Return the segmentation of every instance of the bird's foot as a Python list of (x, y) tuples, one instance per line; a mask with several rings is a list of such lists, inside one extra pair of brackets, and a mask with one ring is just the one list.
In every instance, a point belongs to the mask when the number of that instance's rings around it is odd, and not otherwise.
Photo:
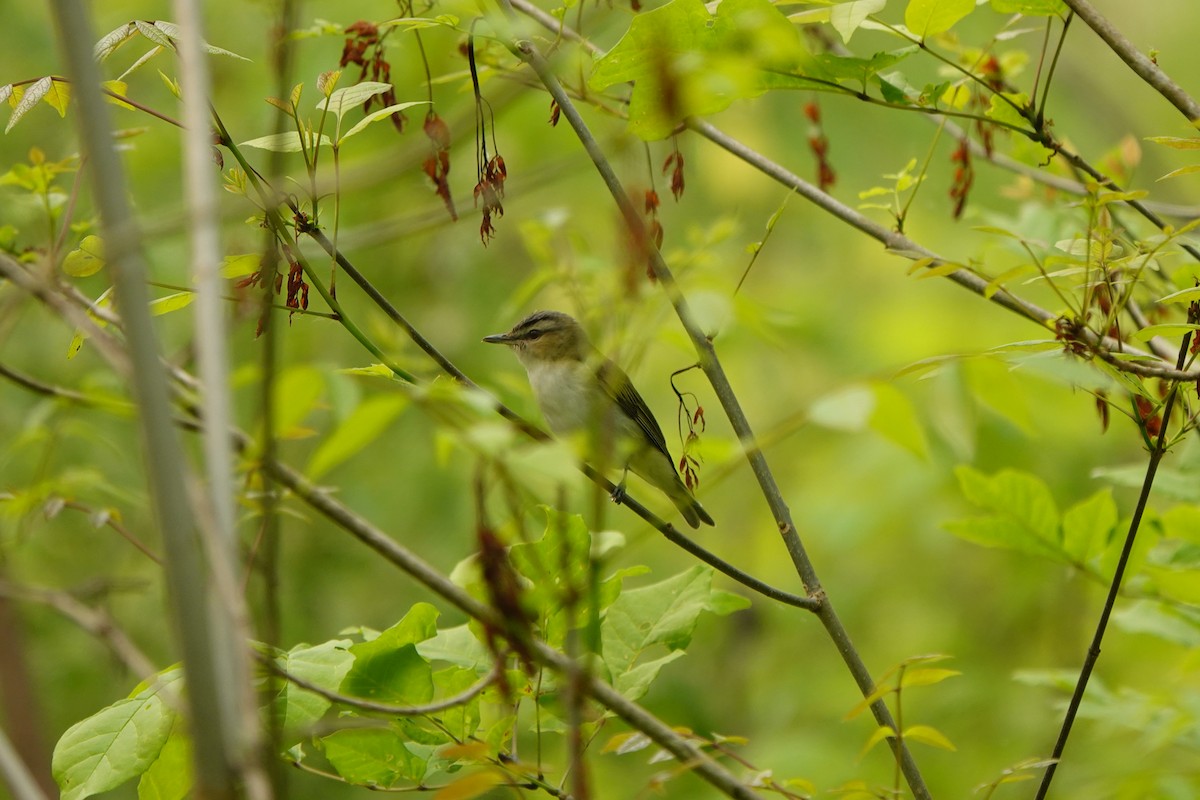
[(620, 505), (624, 503), (627, 495), (625, 481), (623, 480), (615, 486), (611, 494), (611, 499), (614, 504)]

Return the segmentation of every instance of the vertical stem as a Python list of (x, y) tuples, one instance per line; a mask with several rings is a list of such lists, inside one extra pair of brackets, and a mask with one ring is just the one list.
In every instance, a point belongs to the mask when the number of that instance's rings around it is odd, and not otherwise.
[[(1051, 757), (1054, 761), (1046, 770), (1036, 796), (1036, 800), (1045, 800), (1065, 748), (1092, 672), (1100, 655), (1102, 642), (1111, 613), (1114, 607), (1160, 462), (1165, 454), (1170, 418), (1180, 385), (1174, 382), (1164, 404), (1160, 431), (1150, 456), (1139, 497), (1102, 611), (1067, 710)], [(1177, 361), (1177, 368), (1182, 369), (1185, 365), (1192, 333), (1184, 335)], [(1196, 321), (1189, 316), (1189, 322)]]
[(224, 689), (218, 699), (226, 705), (218, 712), (228, 757), (239, 766), (244, 791), (253, 798), (271, 796), (261, 768), (262, 747), (248, 659), (242, 643), (250, 638), (247, 612), (236, 576), (238, 572), (233, 451), (228, 434), (231, 420), (226, 317), (215, 172), (209, 98), (211, 84), (202, 36), (203, 16), (200, 0), (174, 0), (173, 5), (180, 32), (178, 43), (183, 109), (184, 172), (193, 280), (195, 287), (195, 340), (200, 381), (200, 402), (204, 409), (202, 434), (207, 488), (202, 501), (206, 511), (199, 527), (217, 589), (209, 594), (214, 635), (214, 668)]
[(205, 576), (206, 554), (197, 536), (196, 519), (187, 488), (186, 462), (174, 424), (153, 324), (148, 308), (145, 261), (140, 249), (140, 237), (127, 196), (123, 170), (112, 141), (108, 106), (104, 102), (92, 49), (94, 37), (88, 6), (79, 0), (52, 0), (51, 6), (78, 103), (82, 144), (94, 171), (93, 185), (120, 315), (124, 324), (132, 368), (133, 393), (137, 401), (149, 487), (157, 526), (164, 541), (165, 569), (172, 627), (182, 646), (198, 798), (235, 798), (242, 781), (238, 773), (237, 741), (224, 735), (236, 726), (227, 717), (231, 687), (222, 682), (224, 671), (218, 667), (220, 648), (216, 641), (219, 632), (214, 628), (209, 606), (211, 587)]

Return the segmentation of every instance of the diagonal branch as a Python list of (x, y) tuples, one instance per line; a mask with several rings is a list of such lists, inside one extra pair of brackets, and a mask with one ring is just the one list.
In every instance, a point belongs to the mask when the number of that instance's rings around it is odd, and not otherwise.
[(1118, 30), (1086, 0), (1064, 0), (1065, 4), (1099, 36), (1134, 72), (1166, 99), (1193, 124), (1200, 123), (1200, 105), (1153, 61), (1141, 52)]
[[(415, 553), (397, 542), (351, 509), (321, 490), (300, 473), (276, 459), (262, 461), (261, 466), (278, 482), (315, 510), (431, 591), (466, 614), (501, 632), (506, 628), (494, 609), (481, 603)], [(641, 732), (725, 795), (736, 800), (762, 800), (762, 796), (738, 780), (735, 775), (664, 722), (608, 684), (588, 674), (581, 681), (584, 692)], [(78, 310), (71, 302), (49, 287), (33, 279), (20, 264), (0, 254), (0, 274), (27, 289), (48, 306), (66, 315)], [(103, 355), (112, 357), (110, 364), (121, 366), (127, 363), (123, 348), (110, 331), (100, 329), (79, 312)], [(561, 674), (569, 674), (577, 668), (572, 659), (541, 641), (533, 641), (532, 651), (539, 662)], [(187, 408), (188, 418), (176, 419), (176, 424), (191, 430), (200, 430), (201, 409), (192, 404)], [(242, 455), (252, 447), (251, 438), (241, 431), (231, 430), (234, 447)], [(191, 389), (196, 380), (181, 369), (173, 368), (173, 375)]]
[[(568, 121), (620, 209), (634, 241), (644, 242), (654, 275), (666, 293), (699, 356), (700, 363), (744, 449), (747, 459), (770, 509), (791, 560), (809, 596), (822, 601), (817, 614), (864, 696), (870, 695), (875, 689), (870, 673), (827, 597), (793, 523), (790, 512), (770, 468), (713, 347), (712, 339), (696, 326), (687, 301), (658, 249), (651, 244), (641, 218), (602, 150), (547, 62), (532, 41), (523, 40), (513, 43), (514, 52), (533, 69)], [(905, 741), (900, 737), (890, 737), (888, 741), (914, 795), (918, 798), (929, 798), (929, 792)], [(885, 703), (880, 698), (870, 705), (878, 725), (896, 731), (896, 725)], [(502, 8), (511, 16), (516, 14), (508, 0), (500, 0)]]

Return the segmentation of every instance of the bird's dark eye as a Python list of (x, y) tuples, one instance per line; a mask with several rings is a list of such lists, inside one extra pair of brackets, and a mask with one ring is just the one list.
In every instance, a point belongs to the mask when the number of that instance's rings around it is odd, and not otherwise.
[(543, 331), (536, 329), (532, 329), (526, 335), (527, 340), (535, 340), (539, 338), (543, 335)]

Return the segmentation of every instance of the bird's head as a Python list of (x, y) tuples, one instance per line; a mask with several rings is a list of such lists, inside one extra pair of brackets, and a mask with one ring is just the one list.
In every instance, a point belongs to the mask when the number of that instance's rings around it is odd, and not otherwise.
[(483, 342), (508, 345), (527, 368), (537, 364), (565, 360), (585, 360), (590, 350), (590, 344), (585, 333), (576, 320), (567, 314), (555, 311), (537, 311), (520, 321), (507, 333), (485, 336)]

